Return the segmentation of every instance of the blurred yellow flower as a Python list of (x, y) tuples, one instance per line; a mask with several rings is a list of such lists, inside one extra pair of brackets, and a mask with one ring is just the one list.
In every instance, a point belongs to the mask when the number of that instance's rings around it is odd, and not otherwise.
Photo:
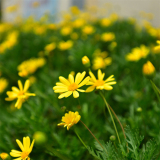
[(69, 35), (72, 31), (72, 30), (71, 26), (66, 26), (62, 28), (60, 32), (63, 36), (65, 36)]
[(12, 150), (11, 149), (10, 155), (13, 157), (19, 157), (15, 159), (18, 160), (30, 160), (29, 155), (31, 152), (33, 148), (34, 143), (34, 139), (31, 144), (30, 146), (30, 139), (27, 135), (27, 137), (23, 137), (23, 145), (20, 140), (16, 139), (16, 141), (18, 145), (22, 151)]
[(111, 90), (114, 88), (110, 85), (112, 85), (116, 84), (115, 78), (112, 77), (115, 75), (112, 75), (105, 80), (103, 80), (103, 79), (105, 75), (105, 73), (102, 73), (100, 69), (98, 71), (98, 79), (96, 79), (96, 78), (92, 72), (90, 70), (89, 74), (91, 77), (88, 83), (86, 84), (88, 85), (92, 85), (86, 89), (86, 92), (92, 92), (96, 87), (96, 89), (105, 90)]
[(3, 53), (4, 53), (4, 51), (11, 48), (16, 44), (17, 44), (18, 35), (19, 35), (18, 31), (13, 31), (9, 33), (6, 39), (3, 43), (0, 44), (0, 54)]
[(93, 64), (92, 68), (95, 70), (99, 69), (103, 69), (107, 67), (106, 66), (110, 65), (112, 62), (112, 58), (110, 57), (103, 59), (105, 58), (99, 57), (95, 57), (93, 60)]
[(150, 49), (149, 51), (149, 48), (144, 45), (142, 45), (139, 47), (133, 48), (130, 54), (129, 52), (126, 56), (126, 60), (131, 61), (137, 61), (141, 59), (142, 58), (146, 58), (149, 53)]
[(61, 121), (63, 121), (57, 125), (59, 126), (64, 125), (65, 128), (66, 126), (68, 131), (73, 125), (78, 123), (81, 118), (81, 117), (77, 111), (75, 112), (73, 112), (69, 111), (69, 112), (64, 115), (66, 116), (63, 116)]
[(111, 41), (115, 39), (115, 37), (114, 33), (110, 32), (106, 32), (101, 35), (101, 40), (105, 42)]
[(56, 25), (52, 23), (50, 25), (49, 23), (47, 27), (49, 28), (47, 29), (55, 30), (56, 29)]
[(10, 156), (6, 153), (1, 153), (0, 156), (2, 159), (3, 160), (5, 160)]
[(143, 65), (143, 69), (142, 70), (144, 75), (151, 75), (155, 73), (155, 68), (151, 62), (150, 61), (146, 61), (148, 62)]
[(4, 78), (0, 78), (0, 93), (2, 93), (8, 85), (8, 81)]
[(82, 27), (83, 25), (84, 27), (85, 21), (84, 19), (75, 19), (77, 20), (73, 21), (72, 25), (74, 26), (72, 27), (78, 28)]
[(84, 27), (82, 31), (83, 33), (88, 35), (92, 34), (95, 30), (93, 26), (89, 25), (88, 25)]
[(160, 40), (157, 40), (158, 46), (156, 46), (154, 47), (154, 51), (159, 52), (160, 52)]
[(58, 82), (57, 81), (56, 86), (53, 87), (54, 92), (56, 93), (60, 93), (59, 97), (58, 98), (60, 99), (65, 97), (69, 97), (73, 92), (73, 97), (76, 98), (80, 97), (79, 96), (79, 93), (77, 91), (81, 92), (85, 92), (85, 90), (79, 89), (81, 87), (87, 83), (89, 81), (90, 77), (88, 75), (83, 81), (83, 79), (85, 76), (86, 72), (85, 71), (82, 73), (77, 73), (77, 74), (74, 81), (74, 77), (71, 73), (70, 75), (69, 73), (68, 80), (61, 76), (59, 78), (60, 82)]
[(111, 24), (111, 20), (107, 18), (103, 18), (100, 22), (101, 26), (106, 27), (110, 26)]
[(70, 40), (66, 41), (67, 42), (63, 41), (59, 42), (59, 46), (58, 46), (60, 50), (66, 50), (70, 49), (73, 45), (73, 42)]
[(49, 52), (50, 52), (56, 48), (56, 44), (53, 42), (45, 46), (45, 50)]
[(88, 66), (90, 66), (90, 61), (88, 57), (87, 56), (83, 56), (85, 57), (82, 57), (82, 61), (83, 65)]
[(30, 86), (30, 81), (28, 80), (26, 80), (24, 87), (24, 89), (22, 83), (19, 79), (18, 82), (19, 90), (18, 88), (13, 86), (12, 89), (12, 91), (7, 91), (7, 93), (8, 97), (4, 99), (7, 101), (11, 101), (15, 99), (17, 99), (17, 101), (15, 105), (15, 108), (16, 106), (19, 110), (21, 107), (23, 102), (27, 99), (28, 99), (29, 96), (35, 96), (35, 94), (33, 93), (28, 93), (27, 91)]
[(18, 8), (18, 6), (16, 5), (12, 5), (14, 6), (10, 6), (6, 8), (6, 12), (10, 13), (15, 12)]
[(24, 77), (35, 72), (38, 68), (42, 67), (46, 62), (47, 61), (43, 58), (34, 58), (27, 60), (21, 63), (17, 68), (19, 72), (18, 75), (22, 77)]
[[(46, 31), (47, 27), (45, 26), (44, 26), (40, 25), (42, 26), (38, 25), (34, 27), (34, 30), (35, 34), (40, 35), (44, 34)], [(32, 29), (33, 29), (33, 28), (32, 27)]]
[(74, 6), (70, 7), (70, 10), (73, 15), (78, 15), (80, 12), (79, 8), (77, 6)]

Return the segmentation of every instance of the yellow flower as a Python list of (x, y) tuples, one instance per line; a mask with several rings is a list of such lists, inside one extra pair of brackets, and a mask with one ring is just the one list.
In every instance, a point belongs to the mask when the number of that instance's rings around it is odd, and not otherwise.
[(142, 70), (144, 75), (150, 75), (154, 74), (155, 70), (155, 68), (151, 62), (150, 61), (146, 61), (148, 62), (143, 65), (143, 69)]
[(93, 59), (93, 67), (91, 67), (95, 70), (99, 69), (103, 69), (107, 67), (106, 66), (110, 65), (112, 62), (112, 58), (110, 57), (103, 59), (105, 58), (99, 57), (95, 57), (97, 58)]
[(101, 40), (105, 42), (111, 41), (115, 39), (115, 37), (114, 33), (110, 32), (106, 33), (108, 32), (104, 33), (101, 35)]
[(66, 50), (70, 49), (73, 45), (73, 42), (70, 40), (66, 41), (65, 43), (65, 41), (61, 41), (59, 44), (59, 49), (62, 50)]
[(126, 56), (126, 59), (129, 61), (137, 61), (141, 59), (142, 58), (146, 58), (149, 53), (149, 48), (145, 47), (147, 46), (142, 45), (139, 47), (133, 48), (130, 54), (129, 52)]
[(87, 77), (83, 80), (84, 77), (86, 73), (85, 71), (82, 73), (77, 73), (76, 78), (75, 76), (75, 80), (74, 81), (74, 77), (71, 73), (70, 75), (69, 73), (68, 80), (61, 76), (59, 78), (60, 82), (56, 83), (56, 86), (53, 87), (54, 92), (57, 93), (61, 93), (59, 97), (58, 98), (60, 99), (65, 97), (69, 97), (73, 92), (73, 97), (76, 98), (80, 97), (79, 96), (79, 93), (77, 91), (81, 92), (85, 92), (85, 90), (79, 89), (81, 87), (86, 84), (89, 80), (90, 78), (89, 76)]
[(19, 79), (18, 82), (19, 90), (18, 88), (13, 86), (12, 89), (12, 91), (7, 91), (7, 93), (8, 97), (4, 99), (7, 101), (11, 101), (15, 99), (17, 99), (17, 101), (15, 105), (15, 108), (16, 106), (19, 110), (21, 107), (23, 102), (27, 99), (28, 99), (29, 96), (35, 96), (35, 94), (33, 93), (28, 93), (27, 91), (30, 85), (30, 81), (28, 80), (26, 80), (24, 87), (24, 89), (22, 83)]
[(108, 27), (111, 23), (111, 20), (106, 18), (103, 18), (100, 23), (102, 23), (100, 24), (104, 27)]
[(156, 52), (160, 52), (160, 40), (157, 40), (158, 46), (154, 47), (154, 49)]
[(18, 8), (18, 6), (14, 5), (12, 6), (10, 6), (6, 8), (6, 12), (10, 13), (15, 12)]
[(19, 157), (15, 159), (18, 160), (30, 160), (29, 155), (31, 153), (34, 143), (34, 139), (31, 144), (30, 146), (30, 139), (27, 135), (27, 137), (23, 137), (23, 145), (20, 140), (16, 139), (16, 141), (22, 151), (12, 150), (11, 149), (10, 155), (13, 157)]
[(70, 6), (71, 13), (74, 15), (78, 15), (80, 12), (79, 8), (76, 6), (72, 6), (71, 8)]
[(17, 69), (18, 69), (19, 73), (18, 74), (19, 76), (24, 77), (30, 74), (32, 74), (39, 68), (43, 66), (46, 62), (44, 58), (31, 58), (31, 59), (24, 61), (19, 65)]
[(82, 61), (83, 65), (85, 65), (87, 67), (91, 66), (90, 65), (90, 61), (88, 57), (87, 56), (83, 56), (85, 57), (82, 57)]
[(105, 80), (103, 80), (103, 79), (105, 75), (105, 73), (102, 73), (100, 69), (98, 71), (98, 79), (96, 79), (94, 75), (90, 70), (89, 74), (91, 77), (88, 83), (87, 84), (87, 85), (91, 85), (91, 86), (87, 88), (86, 92), (90, 92), (94, 90), (95, 88), (98, 89), (103, 90), (103, 89), (107, 90), (111, 90), (114, 88), (110, 85), (112, 85), (116, 84), (115, 78), (112, 77), (115, 75), (112, 75)]
[(71, 112), (70, 110), (68, 114), (67, 112), (64, 117), (63, 115), (61, 122), (62, 120), (62, 123), (59, 123), (58, 126), (64, 125), (65, 128), (66, 126), (68, 131), (73, 125), (78, 123), (81, 117), (77, 111), (75, 112)]
[(1, 153), (0, 156), (2, 159), (3, 160), (5, 160), (10, 156), (6, 153)]
[(68, 35), (72, 32), (72, 28), (70, 26), (66, 26), (62, 28), (61, 31), (60, 31), (63, 36), (67, 36)]
[(83, 19), (75, 19), (77, 20), (73, 21), (73, 27), (78, 28), (82, 27), (85, 23), (85, 20)]
[(0, 78), (0, 93), (2, 93), (8, 85), (8, 81), (4, 78)]
[(88, 34), (86, 35), (92, 34), (95, 30), (93, 26), (89, 25), (88, 25), (84, 27), (82, 31), (84, 32), (82, 33)]
[(56, 44), (54, 43), (55, 42), (51, 43), (45, 46), (45, 50), (49, 52), (50, 52), (56, 48)]

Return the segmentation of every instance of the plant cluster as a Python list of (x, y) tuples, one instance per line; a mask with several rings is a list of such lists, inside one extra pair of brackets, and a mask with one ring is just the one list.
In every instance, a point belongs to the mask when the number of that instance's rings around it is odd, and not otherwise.
[[(76, 159), (83, 160), (95, 159), (104, 160), (156, 160), (160, 159), (160, 125), (159, 121), (160, 109), (160, 91), (158, 88), (160, 85), (159, 61), (160, 55), (160, 28), (155, 28), (148, 21), (141, 26), (132, 18), (124, 19), (115, 14), (112, 14), (107, 16), (99, 15), (96, 8), (91, 8), (88, 12), (80, 10), (74, 6), (70, 10), (59, 23), (53, 23), (53, 17), (49, 15), (45, 15), (37, 22), (32, 16), (25, 20), (21, 19), (16, 19), (14, 24), (0, 22), (0, 29), (0, 117), (0, 157), (3, 160), (9, 159), (13, 156), (17, 160), (31, 160), (29, 159), (50, 160), (54, 159), (71, 160)], [(14, 6), (8, 8), (8, 12), (14, 12), (17, 8)], [(38, 7), (39, 3), (34, 3), (32, 7)], [(22, 151), (18, 151), (18, 145)]]

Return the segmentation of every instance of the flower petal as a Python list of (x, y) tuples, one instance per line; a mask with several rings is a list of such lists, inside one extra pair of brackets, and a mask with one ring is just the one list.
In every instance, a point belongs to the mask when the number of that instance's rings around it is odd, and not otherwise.
[(77, 85), (81, 82), (84, 77), (86, 73), (85, 71), (83, 72), (81, 73), (83, 74), (79, 73), (77, 74), (76, 77), (75, 82)]
[(68, 76), (69, 81), (71, 84), (74, 83), (74, 78), (72, 74), (69, 74), (69, 78)]
[(23, 91), (23, 86), (21, 81), (19, 80), (18, 79), (18, 84), (20, 91)]
[(98, 73), (98, 80), (103, 80), (103, 79), (105, 75), (105, 73), (102, 74), (101, 70), (99, 68)]
[(87, 82), (91, 79), (90, 78), (89, 76), (85, 78), (78, 86), (79, 88), (87, 83), (89, 83)]
[(17, 103), (16, 101), (15, 108), (16, 106), (19, 110), (21, 108), (23, 101), (23, 99), (22, 98), (18, 98)]
[(21, 142), (20, 140), (16, 139), (16, 141), (21, 150), (24, 151), (24, 147)]
[(59, 95), (61, 96), (57, 97), (60, 99), (65, 97), (69, 97), (72, 93), (74, 91), (68, 91), (66, 92)]
[(91, 79), (90, 80), (94, 82), (96, 82), (96, 78), (92, 72), (90, 70), (89, 74), (91, 77)]
[(87, 92), (92, 92), (95, 88), (95, 86), (91, 86), (87, 88), (86, 91)]
[(85, 90), (81, 89), (77, 89), (77, 91), (81, 92), (85, 92)]
[(35, 140), (33, 138), (33, 140), (30, 147), (29, 148), (29, 153), (32, 151), (34, 143)]
[(77, 91), (73, 91), (73, 96), (74, 98), (78, 98), (79, 97), (79, 93)]
[(104, 89), (107, 90), (112, 90), (113, 88), (113, 87), (108, 85), (104, 85)]
[(18, 88), (13, 86), (12, 89), (13, 91), (18, 93), (19, 91), (19, 89)]
[(59, 78), (60, 82), (61, 82), (66, 85), (69, 86), (70, 84), (70, 82), (66, 79), (64, 77), (60, 76)]
[(24, 92), (26, 92), (30, 86), (30, 81), (28, 80), (26, 80), (24, 87)]

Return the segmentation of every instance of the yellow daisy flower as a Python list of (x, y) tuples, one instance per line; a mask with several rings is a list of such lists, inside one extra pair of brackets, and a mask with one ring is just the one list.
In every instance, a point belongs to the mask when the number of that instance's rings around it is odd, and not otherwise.
[(68, 80), (61, 76), (59, 78), (60, 82), (58, 82), (57, 81), (56, 86), (53, 87), (54, 92), (57, 93), (61, 93), (59, 97), (58, 98), (60, 99), (65, 97), (69, 97), (73, 92), (73, 97), (76, 98), (80, 97), (79, 96), (79, 93), (77, 91), (81, 92), (85, 92), (85, 90), (79, 89), (81, 87), (86, 84), (89, 80), (90, 78), (89, 76), (87, 77), (83, 80), (84, 77), (86, 73), (85, 71), (82, 73), (77, 73), (76, 78), (75, 76), (75, 80), (74, 81), (74, 77), (71, 73), (70, 75), (69, 73)]
[(3, 152), (3, 153), (0, 154), (0, 157), (3, 159), (1, 160), (5, 160), (10, 156), (8, 154)]
[(75, 113), (70, 111), (68, 112), (70, 113), (66, 113), (64, 117), (63, 115), (61, 122), (62, 120), (62, 123), (59, 123), (58, 126), (64, 125), (65, 128), (66, 126), (68, 131), (73, 125), (78, 123), (81, 117), (77, 111)]
[(105, 80), (103, 80), (103, 79), (105, 75), (105, 73), (102, 73), (100, 69), (98, 71), (98, 79), (96, 79), (94, 75), (90, 70), (89, 74), (91, 77), (88, 83), (87, 84), (87, 85), (91, 85), (91, 86), (87, 88), (86, 92), (90, 92), (94, 90), (95, 88), (98, 89), (103, 90), (103, 89), (107, 90), (111, 90), (114, 88), (110, 85), (116, 84), (115, 78), (112, 77), (115, 75), (112, 75)]
[(30, 81), (28, 80), (26, 80), (24, 87), (24, 89), (22, 83), (19, 79), (18, 82), (19, 90), (18, 88), (13, 86), (12, 89), (12, 91), (7, 91), (7, 93), (8, 97), (4, 99), (7, 101), (11, 101), (17, 98), (17, 103), (16, 101), (15, 108), (16, 106), (19, 110), (21, 107), (23, 102), (27, 99), (28, 99), (29, 96), (35, 96), (35, 94), (33, 93), (28, 93), (27, 91), (30, 85)]
[(34, 144), (34, 140), (33, 139), (31, 146), (30, 143), (30, 139), (27, 135), (27, 137), (23, 137), (23, 145), (17, 138), (16, 141), (17, 143), (22, 151), (23, 152), (15, 150), (11, 150), (10, 155), (13, 157), (19, 157), (14, 160), (30, 160), (30, 158), (28, 157), (32, 150)]

